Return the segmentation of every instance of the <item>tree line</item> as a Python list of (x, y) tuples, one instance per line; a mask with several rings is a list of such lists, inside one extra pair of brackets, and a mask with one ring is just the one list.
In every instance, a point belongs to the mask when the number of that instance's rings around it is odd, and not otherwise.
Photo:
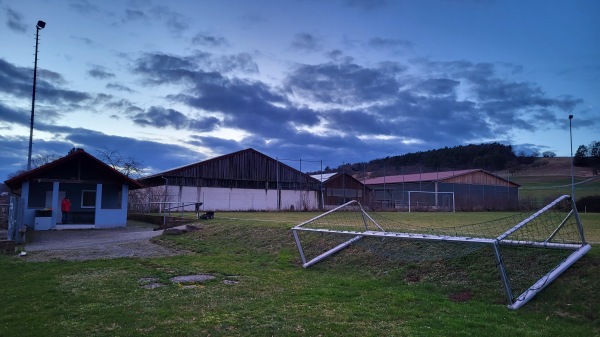
[(580, 145), (577, 150), (573, 158), (573, 165), (581, 167), (588, 167), (592, 168), (595, 175), (600, 173), (600, 141), (592, 141), (588, 146), (584, 145)]
[[(527, 167), (547, 164), (546, 158), (556, 157), (555, 152), (547, 151), (542, 153), (536, 152), (527, 154), (523, 151), (516, 153), (512, 146), (495, 142), (482, 144), (471, 144), (405, 154), (401, 155), (375, 159), (371, 161), (340, 165), (336, 168), (325, 167), (324, 173), (343, 172), (359, 176), (367, 172), (371, 172), (370, 176), (375, 176), (418, 173), (423, 172), (458, 170), (469, 169), (483, 169), (489, 171), (498, 171), (507, 170), (511, 172), (516, 172), (527, 169)], [(581, 144), (574, 158), (574, 163), (579, 166), (598, 165), (600, 161), (600, 142), (592, 142), (589, 147)]]

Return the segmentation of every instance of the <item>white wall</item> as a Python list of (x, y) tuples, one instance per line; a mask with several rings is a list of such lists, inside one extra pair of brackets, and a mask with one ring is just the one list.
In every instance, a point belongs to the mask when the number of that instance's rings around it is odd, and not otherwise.
[[(253, 210), (262, 211), (273, 211), (278, 210), (277, 203), (277, 190), (253, 189), (238, 189), (206, 187), (185, 187), (169, 186), (168, 190), (171, 197), (170, 201), (187, 202), (202, 202), (201, 210), (222, 211), (249, 211)], [(313, 210), (318, 209), (318, 192), (314, 191), (303, 191), (281, 190), (281, 210), (302, 210), (306, 208)], [(194, 211), (194, 205), (190, 205), (185, 208), (186, 211)]]
[(127, 214), (128, 192), (128, 185), (122, 185), (121, 209), (101, 209), (102, 191), (102, 184), (98, 184), (96, 192), (95, 227), (98, 228), (108, 228), (125, 227), (127, 222)]

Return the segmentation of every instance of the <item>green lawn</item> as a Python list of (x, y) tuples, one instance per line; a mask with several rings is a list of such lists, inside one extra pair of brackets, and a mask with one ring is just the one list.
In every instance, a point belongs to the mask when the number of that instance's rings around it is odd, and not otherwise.
[[(518, 176), (513, 178), (514, 181), (522, 185), (519, 191), (520, 200), (534, 199), (544, 203), (548, 203), (560, 195), (571, 195), (571, 177), (563, 176), (542, 176), (538, 177), (534, 176)], [(587, 196), (596, 195), (600, 195), (600, 179), (595, 179), (588, 182), (589, 178), (575, 177), (575, 195), (577, 199)]]
[[(314, 213), (217, 213), (214, 220), (199, 222), (200, 230), (178, 236), (163, 236), (157, 239), (159, 244), (189, 250), (189, 255), (152, 259), (122, 259), (79, 262), (27, 262), (16, 256), (0, 256), (0, 336), (414, 336), (591, 336), (600, 334), (600, 303), (596, 292), (600, 285), (600, 245), (596, 247), (532, 301), (517, 311), (507, 309), (494, 261), (474, 254), (443, 261), (400, 261), (349, 249), (307, 269), (303, 269), (289, 227), (312, 217)], [(395, 213), (405, 220), (427, 226), (483, 222), (505, 213)], [(188, 288), (168, 282), (170, 277), (200, 273), (216, 276), (214, 280)], [(581, 214), (589, 240), (600, 242), (600, 215)], [(140, 279), (153, 277), (166, 286), (146, 290)]]

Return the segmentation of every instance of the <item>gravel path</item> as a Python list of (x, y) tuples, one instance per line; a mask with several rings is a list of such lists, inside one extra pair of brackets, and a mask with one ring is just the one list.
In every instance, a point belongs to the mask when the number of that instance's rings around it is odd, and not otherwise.
[(161, 235), (163, 231), (154, 231), (149, 227), (142, 227), (135, 226), (126, 228), (110, 229), (67, 230), (51, 231), (36, 231), (28, 232), (27, 242), (24, 247), (26, 254), (19, 257), (31, 261), (70, 260), (82, 260), (105, 259), (128, 257), (147, 258), (180, 255), (186, 253), (155, 244), (150, 241), (153, 237)]

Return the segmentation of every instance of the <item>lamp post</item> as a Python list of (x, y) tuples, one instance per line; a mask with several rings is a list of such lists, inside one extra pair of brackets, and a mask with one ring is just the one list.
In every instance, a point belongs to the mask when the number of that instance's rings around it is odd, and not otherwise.
[(36, 29), (36, 39), (35, 50), (34, 73), (33, 78), (32, 101), (31, 113), (30, 128), (30, 133), (29, 146), (28, 157), (27, 170), (28, 172), (31, 168), (32, 144), (33, 131), (34, 121), (34, 111), (35, 103), (36, 87), (37, 69), (38, 51), (39, 31), (45, 27), (46, 23), (41, 20), (37, 22)]
[(575, 196), (574, 191), (575, 190), (574, 185), (574, 174), (573, 155), (572, 134), (572, 123), (573, 115), (569, 115), (569, 121), (570, 141), (571, 162), (571, 197), (573, 201), (575, 200)]

